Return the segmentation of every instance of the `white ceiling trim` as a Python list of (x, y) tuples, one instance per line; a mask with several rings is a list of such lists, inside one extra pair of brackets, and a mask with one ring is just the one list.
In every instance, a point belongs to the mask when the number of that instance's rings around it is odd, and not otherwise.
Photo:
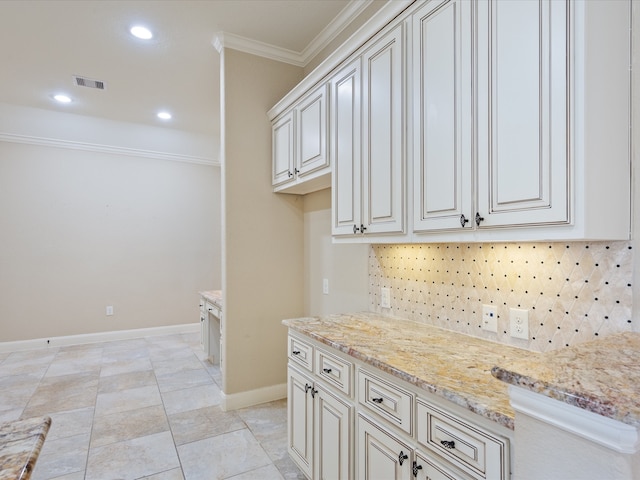
[(229, 48), (301, 67), (305, 66), (334, 39), (363, 11), (371, 4), (373, 0), (352, 0), (309, 44), (302, 52), (298, 52), (278, 47), (226, 32), (218, 32), (211, 42), (218, 52), (223, 48)]
[(226, 32), (220, 32), (215, 35), (212, 43), (218, 52), (223, 48), (229, 48), (251, 54), (303, 67), (305, 64), (300, 53), (290, 50), (281, 48)]
[(332, 41), (359, 15), (374, 1), (372, 0), (352, 0), (310, 43), (301, 53), (305, 66)]
[(176, 162), (216, 166), (220, 166), (220, 162), (214, 159), (180, 154), (176, 154), (124, 147), (120, 147), (56, 139), (42, 137), (5, 133), (0, 133), (0, 142), (14, 143), (86, 151), (147, 158), (172, 161)]

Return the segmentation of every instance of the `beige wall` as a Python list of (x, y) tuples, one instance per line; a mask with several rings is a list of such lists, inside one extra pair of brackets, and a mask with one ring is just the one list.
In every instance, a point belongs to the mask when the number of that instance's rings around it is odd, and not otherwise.
[(273, 193), (271, 186), (271, 128), (266, 112), (301, 79), (303, 69), (229, 49), (223, 49), (221, 55), (222, 150), (223, 194), (223, 283), (224, 305), (223, 338), (225, 345), (223, 372), (223, 390), (227, 396), (286, 383), (286, 329), (281, 323), (282, 319), (303, 315), (303, 201), (301, 197)]
[[(0, 342), (171, 325), (198, 322), (198, 290), (220, 287), (219, 167), (176, 162), (138, 156), (4, 142), (0, 143)], [(114, 306), (114, 315), (106, 317), (106, 305)]]
[[(331, 190), (327, 189), (304, 196), (304, 281), (305, 315), (322, 315), (358, 311), (365, 311), (369, 309), (367, 264), (369, 246), (361, 244), (333, 244), (331, 234)], [(322, 281), (326, 278), (329, 283), (329, 294), (323, 294)]]

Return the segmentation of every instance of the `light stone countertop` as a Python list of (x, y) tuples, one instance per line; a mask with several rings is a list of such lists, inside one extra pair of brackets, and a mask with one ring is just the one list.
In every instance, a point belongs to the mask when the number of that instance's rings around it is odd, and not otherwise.
[(212, 290), (210, 291), (206, 291), (198, 292), (201, 296), (221, 309), (223, 308), (222, 301), (222, 290)]
[(462, 407), (511, 429), (514, 429), (514, 412), (509, 403), (507, 384), (492, 376), (491, 371), (493, 367), (515, 360), (524, 361), (535, 361), (540, 354), (419, 323), (368, 312), (334, 315), (284, 320), (283, 324), (293, 330), (338, 350), (429, 392), (442, 397)]
[(612, 335), (593, 341), (541, 354), (538, 361), (523, 359), (501, 362), (493, 370), (493, 375), (503, 381), (630, 425), (640, 427), (640, 333), (627, 332)]
[(51, 423), (50, 417), (39, 417), (25, 420), (21, 420), (0, 424), (0, 480), (28, 480), (31, 476)]

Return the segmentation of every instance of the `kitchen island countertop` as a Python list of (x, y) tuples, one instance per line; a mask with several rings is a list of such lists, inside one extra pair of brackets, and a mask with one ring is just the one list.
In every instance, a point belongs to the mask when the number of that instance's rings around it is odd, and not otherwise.
[(26, 480), (30, 478), (51, 423), (50, 417), (39, 417), (0, 424), (0, 480)]
[(490, 374), (494, 366), (514, 360), (527, 361), (535, 360), (540, 354), (423, 324), (398, 318), (392, 318), (369, 312), (363, 313), (335, 315), (284, 320), (283, 324), (293, 330), (329, 346), (438, 396), (511, 429), (514, 429), (514, 412), (509, 403), (508, 386)]

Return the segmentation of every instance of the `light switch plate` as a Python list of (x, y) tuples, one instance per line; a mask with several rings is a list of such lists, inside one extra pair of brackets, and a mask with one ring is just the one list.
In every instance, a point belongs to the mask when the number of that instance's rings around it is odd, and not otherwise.
[(497, 333), (497, 307), (493, 305), (482, 305), (482, 329), (488, 331), (492, 332)]
[(390, 301), (390, 288), (382, 287), (381, 290), (381, 307), (384, 308), (391, 308)]
[(324, 296), (329, 294), (329, 280), (326, 278), (324, 278), (322, 284), (322, 288)]

